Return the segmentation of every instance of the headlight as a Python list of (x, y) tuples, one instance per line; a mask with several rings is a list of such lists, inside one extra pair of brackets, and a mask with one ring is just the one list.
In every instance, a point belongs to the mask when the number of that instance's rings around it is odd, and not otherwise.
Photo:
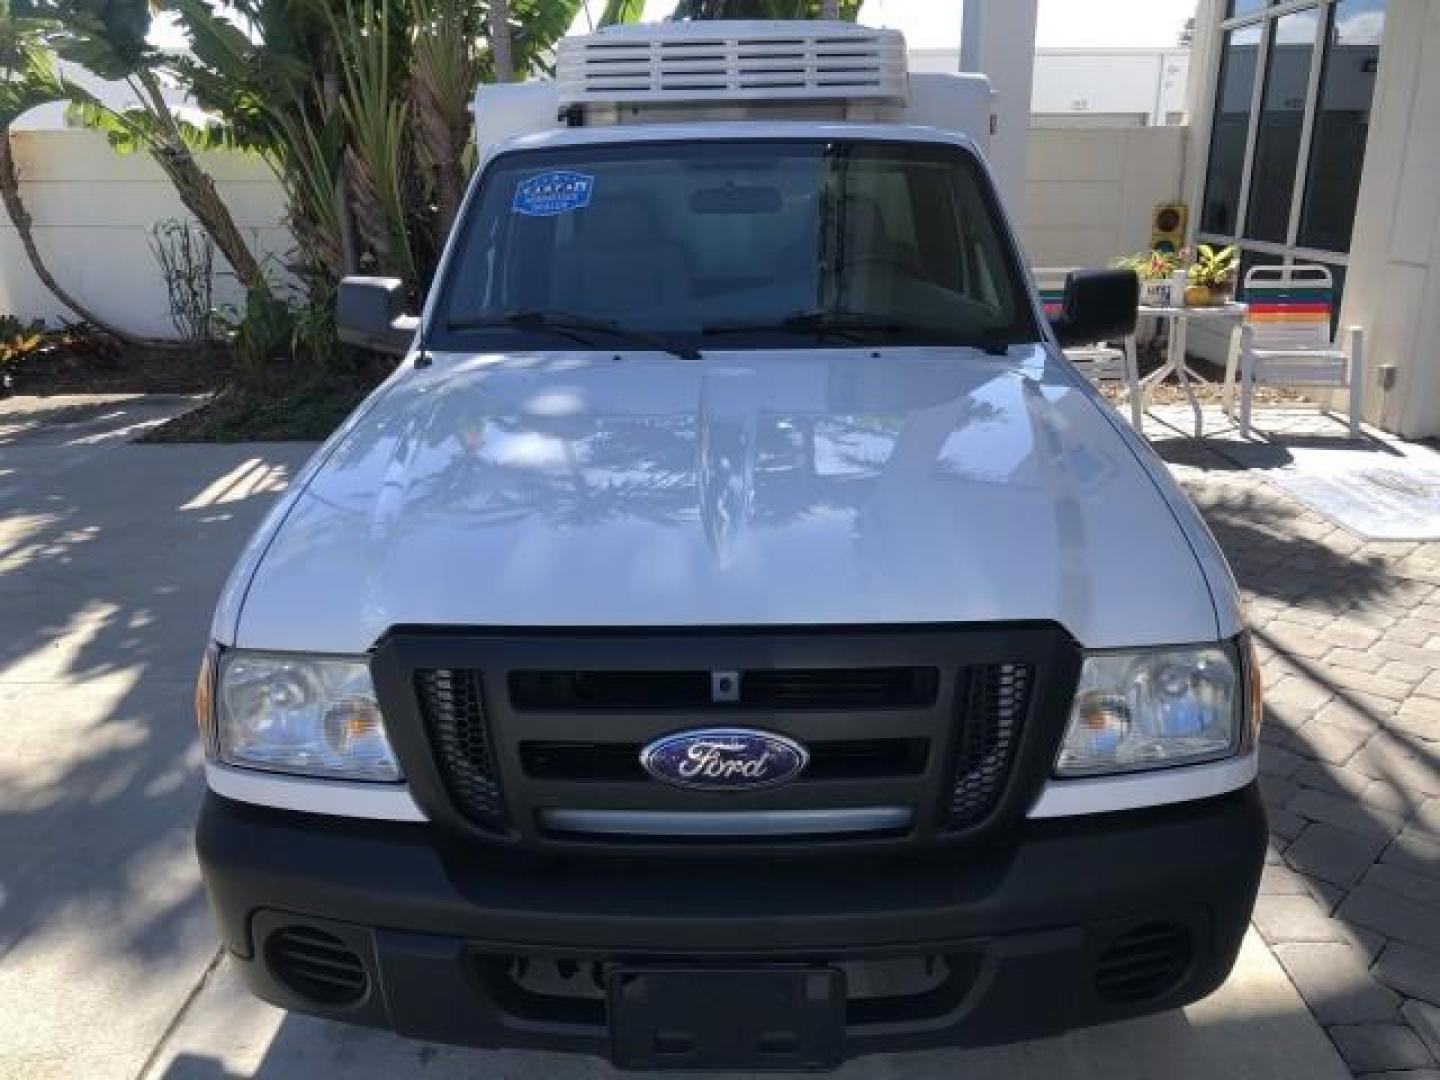
[(1247, 737), (1247, 690), (1235, 651), (1227, 645), (1093, 653), (1085, 659), (1066, 735), (1056, 764), (1056, 775), (1066, 777), (1121, 773), (1215, 760), (1236, 754)]
[(213, 704), (215, 725), (207, 747), (220, 761), (237, 766), (328, 778), (371, 781), (399, 781), (402, 775), (388, 740), (365, 660), (225, 650), (219, 655)]

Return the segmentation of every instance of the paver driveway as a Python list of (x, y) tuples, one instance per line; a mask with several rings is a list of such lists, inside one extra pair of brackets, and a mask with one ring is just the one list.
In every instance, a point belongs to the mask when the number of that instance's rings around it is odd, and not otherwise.
[[(151, 447), (124, 444), (134, 427), (180, 406), (149, 401), (80, 409), (18, 419), (15, 403), (0, 403), (0, 718), (8, 744), (0, 755), (0, 1075), (20, 1077), (268, 1077), (440, 1075), (566, 1077), (611, 1075), (596, 1061), (518, 1053), (490, 1054), (439, 1048), (278, 1012), (243, 995), (218, 955), (190, 849), (190, 826), (201, 787), (187, 699), (211, 604), (231, 559), (280, 486), (310, 451), (308, 447)], [(919, 1054), (866, 1060), (844, 1070), (842, 1077), (1242, 1077), (1329, 1080), (1346, 1072), (1269, 951), (1252, 935), (1235, 976), (1219, 994), (1185, 1012), (991, 1052)], [(1283, 545), (1285, 505), (1272, 507), (1247, 479), (1212, 470), (1191, 476), (1225, 539), (1244, 555), (1240, 566), (1267, 624), (1306, 604), (1256, 587), (1250, 577), (1300, 552), (1352, 583), (1362, 607), (1399, 594), (1414, 600), (1402, 622), (1419, 627), (1433, 585), (1364, 560), (1343, 571), (1349, 556), (1315, 554), (1338, 539)], [(1373, 855), (1339, 896), (1320, 872), (1311, 880), (1272, 869), (1260, 919), (1300, 925), (1294, 911), (1317, 891), (1327, 906), (1309, 908), (1298, 945), (1358, 945), (1348, 982), (1331, 998), (1347, 1003), (1375, 949), (1398, 975), (1406, 955), (1371, 935), (1364, 899), (1400, 881), (1369, 880)], [(1272, 644), (1277, 723), (1266, 740), (1297, 756), (1266, 763), (1290, 774), (1269, 785), (1284, 843), (1333, 828), (1350, 835), (1376, 835), (1365, 810), (1347, 821), (1328, 821), (1314, 797), (1324, 786), (1290, 737), (1328, 746), (1315, 714), (1339, 694), (1286, 712), (1285, 702), (1315, 678)], [(1401, 1046), (1398, 1000), (1386, 997), (1386, 1007), (1335, 1028), (1338, 1037), (1378, 1053)], [(1413, 851), (1424, 865), (1425, 801), (1387, 821), (1397, 837), (1374, 853), (1382, 867)], [(1374, 731), (1389, 731), (1404, 703), (1387, 697)], [(1280, 954), (1303, 988), (1305, 957), (1285, 943)], [(1357, 900), (1348, 923), (1329, 918), (1328, 907)], [(1419, 574), (1424, 552), (1409, 552), (1397, 562)], [(1375, 804), (1342, 797), (1328, 806)], [(1327, 991), (1308, 989), (1322, 1009)], [(1321, 629), (1339, 633), (1332, 612)]]
[[(1272, 832), (1271, 865), (1267, 866), (1254, 922), (1355, 1074), (1402, 1072), (1413, 1080), (1440, 1080), (1440, 543), (1365, 543), (1283, 494), (1256, 472), (1235, 466), (1223, 419), (1211, 415), (1206, 428), (1220, 436), (1202, 444), (1153, 425), (1148, 433), (1203, 512), (1230, 560), (1246, 602), (1246, 619), (1263, 660), (1267, 712), (1260, 769)], [(1276, 432), (1275, 449), (1283, 458), (1285, 443), (1345, 445), (1341, 425), (1278, 411), (1258, 422)], [(1383, 443), (1355, 452), (1385, 457)]]

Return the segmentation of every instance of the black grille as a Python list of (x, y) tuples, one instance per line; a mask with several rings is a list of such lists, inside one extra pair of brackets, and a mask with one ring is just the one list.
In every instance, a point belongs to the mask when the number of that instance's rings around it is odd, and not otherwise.
[(1159, 997), (1171, 990), (1186, 975), (1191, 963), (1193, 952), (1192, 936), (1187, 927), (1176, 923), (1147, 923), (1120, 934), (1098, 956), (1095, 969), (1095, 985), (1101, 996), (1116, 1003), (1131, 1004)]
[[(526, 774), (537, 779), (574, 781), (653, 782), (639, 761), (643, 744), (620, 742), (522, 742), (519, 752)], [(871, 779), (920, 775), (924, 770), (928, 753), (927, 739), (872, 739), (840, 741), (812, 741), (805, 743), (811, 759), (796, 782), (843, 779)]]
[(368, 990), (368, 979), (363, 962), (355, 952), (333, 935), (312, 927), (292, 926), (275, 931), (266, 939), (265, 952), (268, 967), (275, 978), (297, 995), (326, 1006), (350, 1005), (359, 1001)]
[(741, 685), (741, 704), (767, 708), (840, 709), (923, 706), (934, 702), (938, 683), (938, 670), (926, 667), (890, 667), (886, 668), (771, 670), (745, 672)]
[(1002, 793), (1013, 760), (1020, 729), (1028, 709), (1033, 680), (1033, 666), (1021, 663), (999, 663), (971, 669), (959, 735), (955, 779), (948, 802), (948, 825), (952, 830), (968, 828), (984, 820), (994, 808)]
[[(636, 844), (635, 836), (561, 834), (545, 820), (550, 813), (633, 812), (653, 815), (653, 842), (671, 849), (713, 847), (711, 839), (678, 839), (658, 815), (728, 810), (744, 815), (899, 807), (910, 816), (907, 830), (864, 841), (875, 849), (974, 843), (1024, 813), (1024, 794), (1052, 768), (1057, 736), (1071, 702), (1080, 655), (1064, 629), (1045, 623), (953, 627), (521, 630), (396, 628), (377, 645), (370, 668), (416, 799), (451, 833), (548, 852)], [(756, 729), (794, 740), (809, 752), (809, 763), (791, 782), (732, 792), (692, 790), (654, 779), (641, 765), (642, 748), (667, 735), (715, 727)], [(735, 818), (735, 836), (751, 844), (794, 842), (753, 834), (752, 822)]]
[(871, 668), (768, 669), (738, 671), (738, 694), (728, 686), (717, 692), (717, 680), (725, 680), (727, 673), (706, 671), (586, 671), (582, 670), (514, 671), (509, 676), (510, 703), (515, 709), (560, 711), (594, 709), (599, 710), (733, 709), (737, 708), (815, 710), (922, 707), (934, 703), (939, 683), (939, 671), (932, 667), (875, 667)]
[(505, 822), (505, 811), (493, 749), (487, 727), (479, 676), (472, 670), (440, 668), (417, 671), (415, 678), (420, 705), (449, 795), (462, 815), (474, 825), (491, 830), (502, 828)]

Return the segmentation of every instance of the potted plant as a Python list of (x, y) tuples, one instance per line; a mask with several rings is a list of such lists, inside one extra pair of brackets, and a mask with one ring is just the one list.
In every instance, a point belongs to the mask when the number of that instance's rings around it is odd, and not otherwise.
[(1187, 306), (1213, 306), (1225, 303), (1233, 296), (1238, 263), (1238, 249), (1234, 244), (1218, 250), (1207, 244), (1200, 244), (1197, 249), (1197, 258), (1188, 270), (1188, 283), (1185, 289), (1185, 302)]
[(1140, 304), (1157, 308), (1175, 306), (1179, 301), (1172, 287), (1173, 278), (1177, 270), (1182, 270), (1188, 256), (1188, 249), (1172, 250), (1155, 249), (1136, 253), (1116, 260), (1112, 265), (1116, 268), (1133, 270), (1141, 282)]

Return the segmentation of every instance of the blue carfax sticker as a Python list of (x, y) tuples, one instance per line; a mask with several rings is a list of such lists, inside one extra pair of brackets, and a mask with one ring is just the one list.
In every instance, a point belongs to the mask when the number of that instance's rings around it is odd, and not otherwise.
[(538, 217), (558, 215), (586, 207), (590, 204), (595, 184), (594, 175), (568, 171), (555, 171), (536, 175), (524, 181), (517, 187), (512, 206), (514, 213)]

